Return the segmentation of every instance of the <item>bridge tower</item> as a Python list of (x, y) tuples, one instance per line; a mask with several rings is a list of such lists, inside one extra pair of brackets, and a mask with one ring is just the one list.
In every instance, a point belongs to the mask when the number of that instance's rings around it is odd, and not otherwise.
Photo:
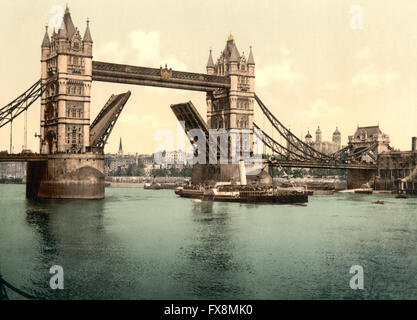
[[(228, 149), (221, 151), (222, 157), (218, 158), (216, 164), (194, 165), (192, 181), (193, 184), (203, 184), (224, 181), (233, 182), (246, 181), (246, 177), (242, 180), (240, 176), (239, 165), (236, 161), (248, 159), (253, 153), (253, 132), (254, 128), (253, 124), (255, 96), (255, 63), (251, 47), (248, 59), (244, 54), (241, 55), (238, 50), (233, 36), (231, 34), (228, 38), (224, 49), (215, 63), (214, 63), (211, 49), (206, 69), (208, 75), (227, 76), (230, 81), (230, 89), (220, 89), (207, 93), (206, 99), (207, 103), (207, 120), (208, 128), (223, 131), (227, 136)], [(232, 135), (237, 138), (235, 142), (239, 141), (238, 145), (234, 146), (232, 142)], [(217, 143), (225, 140), (220, 137)], [(223, 162), (226, 157), (227, 163)]]
[(51, 38), (46, 29), (41, 48), (41, 77), (44, 90), (41, 99), (40, 132), (40, 153), (46, 155), (47, 161), (27, 162), (27, 171), (26, 194), (28, 198), (82, 198), (91, 199), (104, 198), (104, 156), (102, 151), (93, 150), (90, 146), (90, 92), (92, 80), (92, 48), (93, 44), (88, 21), (83, 37), (73, 23), (68, 7), (67, 6), (59, 31), (53, 30)]
[[(251, 47), (248, 59), (243, 55), (239, 54), (234, 38), (231, 34), (227, 40), (226, 45), (220, 56), (214, 64), (211, 49), (206, 69), (208, 75), (229, 76), (231, 86), (229, 91), (223, 90), (207, 93), (207, 120), (209, 129), (224, 129), (228, 132), (235, 129), (248, 134), (242, 134), (240, 138), (242, 156), (248, 156), (253, 153), (253, 130), (255, 79), (255, 63)], [(228, 158), (231, 159), (231, 151), (229, 142)]]
[(69, 153), (84, 154), (89, 148), (90, 106), (90, 92), (92, 80), (92, 47), (93, 43), (88, 20), (83, 39), (73, 23), (68, 7), (67, 7), (58, 33), (54, 30), (50, 41), (47, 29), (42, 44), (42, 84), (51, 83), (42, 95), (41, 106), (41, 154)]

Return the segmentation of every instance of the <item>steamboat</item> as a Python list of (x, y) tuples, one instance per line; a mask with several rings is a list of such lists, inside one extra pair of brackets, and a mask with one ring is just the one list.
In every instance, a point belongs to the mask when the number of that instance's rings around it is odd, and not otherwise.
[(265, 203), (288, 204), (308, 203), (308, 192), (304, 191), (282, 191), (272, 187), (260, 186), (233, 185), (228, 184), (216, 183), (215, 187), (195, 186), (178, 187), (174, 192), (181, 197), (213, 201), (233, 202), (254, 203)]

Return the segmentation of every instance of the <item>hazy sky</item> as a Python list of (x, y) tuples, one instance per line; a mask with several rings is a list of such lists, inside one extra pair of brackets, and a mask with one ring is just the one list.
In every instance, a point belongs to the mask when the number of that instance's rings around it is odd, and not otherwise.
[[(194, 0), (88, 1), (70, 0), (69, 5), (74, 23), (84, 35), (86, 17), (90, 17), (94, 60), (155, 67), (166, 64), (174, 69), (204, 73), (210, 47), (216, 60), (232, 31), (239, 51), (248, 54), (251, 44), (256, 62), (256, 93), (285, 125), (298, 135), (305, 135), (308, 128), (313, 133), (320, 124), (324, 140), (329, 140), (337, 124), (342, 134), (342, 142), (346, 144), (348, 135), (352, 135), (358, 125), (363, 126), (380, 124), (381, 129), (391, 137), (392, 146), (405, 150), (410, 150), (411, 136), (417, 136), (417, 0), (386, 0), (362, 1), (328, 0), (220, 1)], [(205, 94), (188, 91), (94, 82), (92, 93), (91, 121), (112, 94), (132, 90), (132, 95), (112, 133), (105, 151), (115, 153), (121, 136), (125, 152), (152, 153), (161, 142), (154, 139), (157, 130), (163, 128), (176, 131), (176, 119), (168, 106), (172, 104), (191, 100), (205, 119), (206, 111)], [(0, 70), (0, 106), (6, 105), (40, 78), (40, 48), (46, 24), (53, 24), (54, 6), (65, 7), (66, 1), (22, 1), (2, 0), (0, 14), (0, 38), (2, 44)], [(39, 100), (29, 110), (28, 143), (31, 150), (38, 151), (39, 145), (33, 134), (39, 133)], [(14, 122), (14, 150), (20, 153), (23, 143), (23, 116)], [(360, 4), (363, 8), (363, 28), (352, 29), (350, 8)], [(0, 129), (0, 150), (8, 149), (10, 125)], [(254, 120), (263, 127), (264, 120), (256, 106)], [(272, 126), (266, 125), (269, 133)]]

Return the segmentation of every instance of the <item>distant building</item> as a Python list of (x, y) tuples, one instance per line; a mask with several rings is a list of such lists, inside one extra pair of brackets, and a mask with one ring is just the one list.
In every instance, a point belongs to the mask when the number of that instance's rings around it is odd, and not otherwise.
[(319, 126), (315, 133), (315, 141), (313, 141), (313, 138), (309, 131), (305, 137), (305, 142), (316, 150), (325, 154), (332, 154), (336, 152), (342, 148), (341, 141), (341, 133), (338, 129), (337, 126), (332, 136), (332, 141), (323, 141), (322, 138), (322, 132)]
[(390, 141), (389, 135), (382, 132), (378, 125), (376, 126), (372, 126), (360, 127), (358, 126), (354, 134), (354, 135), (348, 137), (349, 143), (353, 148), (355, 152), (373, 145), (377, 143), (378, 145), (375, 150), (378, 154), (384, 152), (390, 151), (392, 149), (389, 145)]

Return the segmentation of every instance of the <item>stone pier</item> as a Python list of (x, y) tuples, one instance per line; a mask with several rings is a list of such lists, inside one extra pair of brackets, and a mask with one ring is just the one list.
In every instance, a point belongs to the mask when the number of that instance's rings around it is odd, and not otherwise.
[(43, 198), (66, 199), (103, 199), (105, 194), (104, 171), (104, 155), (100, 154), (53, 154), (48, 156), (48, 160), (42, 161), (27, 162), (27, 171), (26, 194), (27, 198), (36, 199)]

